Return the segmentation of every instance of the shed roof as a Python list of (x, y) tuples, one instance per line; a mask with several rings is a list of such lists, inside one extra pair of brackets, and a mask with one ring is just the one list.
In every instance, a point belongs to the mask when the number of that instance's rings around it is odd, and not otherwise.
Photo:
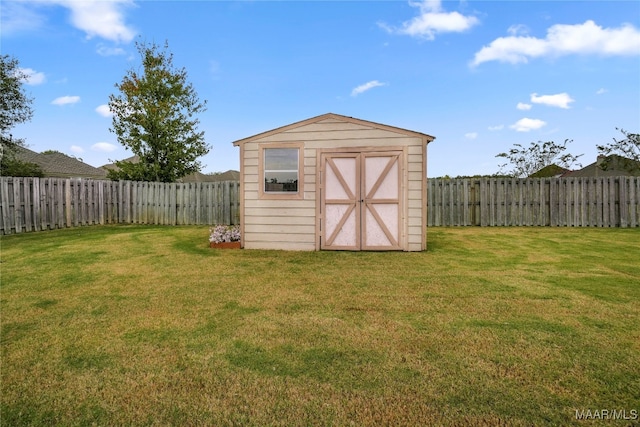
[(297, 128), (322, 121), (330, 119), (357, 124), (375, 129), (379, 129), (406, 135), (420, 137), (427, 144), (435, 139), (433, 136), (426, 134), (401, 128), (355, 118), (332, 113), (326, 113), (321, 115), (280, 127), (232, 142), (234, 146), (239, 146), (245, 143)]

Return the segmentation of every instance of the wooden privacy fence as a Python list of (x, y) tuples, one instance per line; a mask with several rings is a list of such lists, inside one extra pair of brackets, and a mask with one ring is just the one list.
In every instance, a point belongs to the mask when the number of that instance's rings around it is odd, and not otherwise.
[(640, 177), (585, 177), (583, 178), (535, 178), (521, 179), (499, 178), (465, 179), (428, 179), (428, 226), (545, 226), (608, 227), (640, 227)]
[(195, 183), (168, 183), (48, 178), (26, 178), (0, 177), (0, 234), (6, 234), (99, 224), (147, 224), (170, 225), (239, 224), (238, 181)]
[[(99, 224), (211, 225), (239, 223), (239, 183), (235, 181), (196, 183), (161, 183), (49, 178), (22, 178), (0, 177), (0, 234), (6, 234)], [(601, 227), (640, 227), (640, 177), (607, 177), (603, 178), (554, 178), (516, 179), (494, 178), (470, 179), (428, 179), (428, 226), (578, 226)]]

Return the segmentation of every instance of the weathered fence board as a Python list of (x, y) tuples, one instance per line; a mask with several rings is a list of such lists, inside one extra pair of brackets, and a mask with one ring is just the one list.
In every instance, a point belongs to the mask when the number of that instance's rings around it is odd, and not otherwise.
[(640, 227), (640, 177), (600, 177), (598, 178), (551, 178), (529, 179), (495, 178), (467, 179), (428, 179), (428, 226), (557, 226), (580, 227)]
[[(239, 183), (235, 181), (200, 183), (159, 183), (46, 178), (22, 178), (0, 177), (0, 235), (68, 227), (118, 223), (131, 224), (188, 225), (239, 224)], [(612, 178), (560, 178), (522, 179), (500, 178), (462, 179), (428, 179), (428, 226), (559, 226), (582, 227), (640, 227), (640, 177), (616, 177)]]
[(234, 181), (199, 183), (180, 183), (174, 184), (124, 181), (119, 182), (81, 179), (27, 178), (0, 177), (0, 234), (8, 234), (78, 226), (121, 223), (130, 224), (189, 225), (239, 224), (238, 188), (240, 183)]

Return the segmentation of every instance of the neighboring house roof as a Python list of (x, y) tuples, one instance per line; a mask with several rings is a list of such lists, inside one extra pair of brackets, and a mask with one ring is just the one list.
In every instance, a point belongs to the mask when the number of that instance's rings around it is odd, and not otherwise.
[(534, 173), (529, 176), (531, 178), (555, 178), (564, 176), (571, 171), (554, 164), (548, 165)]
[[(624, 157), (617, 155), (611, 155), (609, 156), (599, 156), (597, 161), (579, 170), (567, 173), (565, 176), (570, 177), (598, 177), (621, 176), (640, 176), (640, 162)], [(601, 166), (605, 160), (607, 165), (605, 170)]]
[(58, 152), (38, 153), (23, 147), (17, 147), (16, 152), (16, 158), (22, 161), (38, 164), (43, 172), (45, 177), (80, 178), (105, 179), (107, 174), (105, 170), (94, 167), (74, 158)]
[(299, 127), (327, 120), (334, 120), (362, 125), (375, 129), (379, 129), (406, 135), (411, 136), (417, 136), (422, 138), (427, 143), (434, 141), (435, 137), (422, 133), (405, 129), (378, 123), (355, 118), (332, 113), (329, 113), (314, 117), (274, 129), (233, 142), (233, 146), (239, 146), (247, 142), (295, 129)]
[[(240, 177), (239, 171), (229, 170), (225, 172), (212, 174), (205, 174), (198, 172), (193, 173), (185, 176), (179, 181), (184, 182), (207, 182), (230, 181), (239, 181)], [(114, 162), (100, 167), (106, 170), (117, 170), (118, 168)], [(136, 155), (123, 160), (127, 162), (136, 163), (140, 162), (139, 156)]]
[(229, 170), (221, 173), (207, 174), (203, 174), (199, 172), (187, 175), (181, 179), (182, 182), (208, 182), (231, 181), (240, 181), (240, 175), (239, 171), (233, 170)]
[[(111, 164), (107, 164), (100, 166), (100, 168), (108, 170), (117, 170), (118, 168), (116, 164), (114, 163), (109, 163)], [(122, 161), (134, 163), (138, 163), (139, 161), (139, 156), (135, 155), (134, 156), (121, 160)]]

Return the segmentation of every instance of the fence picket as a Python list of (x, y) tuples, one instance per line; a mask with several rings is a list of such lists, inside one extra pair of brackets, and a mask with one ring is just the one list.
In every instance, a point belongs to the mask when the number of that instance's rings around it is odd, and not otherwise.
[(619, 204), (619, 226), (626, 229), (628, 222), (628, 215), (627, 192), (627, 178), (621, 177), (619, 181), (619, 198), (618, 196)]
[(28, 232), (32, 231), (32, 200), (30, 196), (30, 185), (33, 178), (25, 178), (23, 184), (23, 188), (22, 201), (24, 204), (24, 217), (25, 231)]
[(616, 227), (619, 223), (619, 209), (616, 209), (617, 200), (616, 183), (620, 181), (612, 178), (608, 178), (609, 188), (609, 212), (610, 222), (607, 227)]
[(22, 216), (21, 214), (22, 208), (20, 204), (20, 188), (23, 178), (18, 178), (14, 183), (13, 191), (14, 211), (14, 215), (15, 233), (22, 233)]
[[(628, 225), (631, 227), (637, 227), (640, 222), (639, 218), (640, 216), (640, 207), (638, 206), (639, 202), (638, 198), (640, 197), (640, 179), (629, 178), (629, 218), (632, 218)], [(635, 180), (635, 186), (633, 185)]]

